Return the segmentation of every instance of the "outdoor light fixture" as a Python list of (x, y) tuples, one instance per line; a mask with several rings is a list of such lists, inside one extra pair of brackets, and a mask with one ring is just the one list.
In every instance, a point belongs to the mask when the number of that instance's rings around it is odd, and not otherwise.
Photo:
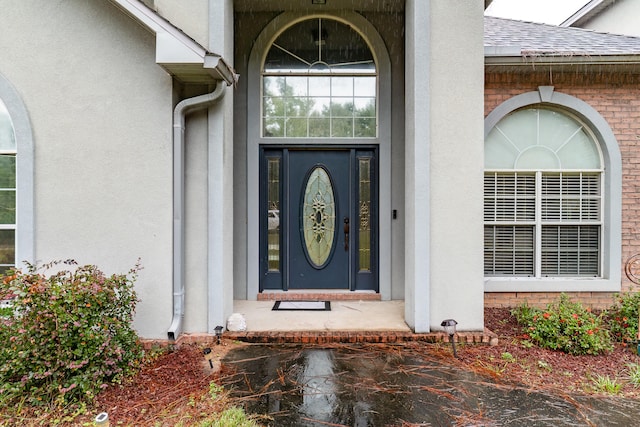
[(224, 328), (222, 327), (224, 326), (217, 326), (214, 328), (215, 334), (215, 335), (217, 338), (217, 343), (218, 345), (221, 344), (222, 333)]
[(109, 427), (110, 422), (109, 421), (109, 417), (107, 412), (103, 412), (99, 414), (98, 414), (95, 419), (95, 424), (96, 426), (105, 427)]
[(326, 40), (328, 36), (328, 32), (323, 28), (320, 30), (321, 29), (316, 29), (312, 30), (312, 35), (313, 41), (316, 46), (325, 46), (326, 44)]
[(441, 325), (444, 329), (447, 334), (449, 335), (450, 341), (452, 345), (454, 357), (458, 358), (457, 357), (457, 355), (455, 345), (454, 336), (456, 332), (456, 329), (457, 321), (453, 319), (447, 319), (442, 321)]
[(213, 369), (213, 365), (210, 354), (212, 353), (211, 348), (204, 348), (203, 351), (204, 354), (206, 359), (207, 359), (211, 368)]

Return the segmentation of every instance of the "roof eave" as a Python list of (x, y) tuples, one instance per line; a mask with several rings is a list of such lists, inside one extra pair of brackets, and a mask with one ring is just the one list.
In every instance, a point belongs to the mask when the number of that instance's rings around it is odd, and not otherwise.
[(518, 54), (514, 54), (514, 47), (504, 46), (506, 47), (485, 47), (485, 65), (519, 66), (556, 65), (605, 65), (614, 66), (618, 65), (623, 66), (635, 65), (636, 66), (640, 65), (640, 54), (628, 55), (594, 55), (576, 54), (571, 52), (550, 54), (542, 52), (520, 50)]
[(591, 0), (569, 17), (558, 25), (562, 27), (579, 27), (596, 17), (605, 9), (615, 2), (617, 0)]
[(169, 74), (186, 83), (209, 83), (217, 81), (224, 81), (228, 85), (234, 85), (237, 81), (238, 77), (233, 70), (221, 56), (210, 52), (151, 9), (138, 0), (109, 0), (156, 36), (156, 63), (164, 68)]

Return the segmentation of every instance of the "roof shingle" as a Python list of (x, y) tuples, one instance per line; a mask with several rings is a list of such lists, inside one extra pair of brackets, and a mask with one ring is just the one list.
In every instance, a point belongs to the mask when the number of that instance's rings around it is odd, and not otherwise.
[(564, 27), (485, 16), (484, 21), (484, 42), (485, 48), (503, 48), (510, 47), (514, 55), (574, 56), (640, 55), (640, 37), (636, 37), (596, 32), (591, 30), (569, 27)]

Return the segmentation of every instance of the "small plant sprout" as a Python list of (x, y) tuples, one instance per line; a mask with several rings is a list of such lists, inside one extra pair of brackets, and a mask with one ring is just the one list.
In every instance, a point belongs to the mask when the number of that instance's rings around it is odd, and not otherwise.
[(628, 374), (629, 382), (635, 387), (636, 387), (640, 386), (640, 365), (635, 363), (629, 363), (627, 366), (628, 370)]
[(618, 382), (617, 378), (611, 378), (607, 375), (603, 376), (597, 375), (591, 379), (591, 386), (595, 391), (610, 394), (619, 394), (621, 390), (622, 384)]
[(547, 362), (543, 360), (538, 360), (537, 364), (538, 366), (538, 368), (551, 372), (552, 370), (552, 369), (551, 365)]
[(511, 353), (507, 352), (503, 352), (501, 355), (502, 360), (511, 363), (516, 361), (516, 359)]

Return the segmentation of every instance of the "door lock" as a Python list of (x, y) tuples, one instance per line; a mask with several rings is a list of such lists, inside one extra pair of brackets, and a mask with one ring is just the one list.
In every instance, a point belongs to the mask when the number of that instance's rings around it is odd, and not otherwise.
[(344, 243), (345, 251), (349, 251), (349, 234), (350, 230), (349, 219), (348, 217), (344, 217), (344, 231), (345, 239)]

